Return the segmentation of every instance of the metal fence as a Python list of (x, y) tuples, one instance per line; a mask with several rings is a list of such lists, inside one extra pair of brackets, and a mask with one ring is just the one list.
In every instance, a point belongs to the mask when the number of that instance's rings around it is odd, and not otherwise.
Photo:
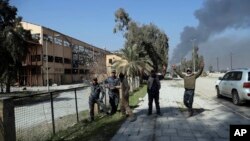
[[(85, 118), (89, 108), (88, 102), (88, 98), (90, 93), (90, 87), (85, 86), (83, 87), (72, 88), (65, 90), (58, 90), (47, 92), (32, 94), (11, 94), (6, 96), (10, 97), (13, 101), (14, 111), (12, 117), (16, 121), (10, 120), (7, 121), (15, 124), (14, 131), (10, 131), (11, 133), (15, 132), (16, 137), (15, 137), (17, 141), (43, 141), (48, 139), (57, 132), (61, 130), (64, 130), (74, 125), (79, 121), (84, 119), (84, 112), (85, 114)], [(106, 107), (109, 100), (107, 94), (107, 89), (105, 89), (106, 92), (104, 102)], [(135, 79), (133, 83), (135, 89), (139, 86), (139, 80)], [(1, 97), (5, 97), (2, 94)], [(1, 125), (5, 124), (0, 124)]]
[(72, 126), (78, 122), (83, 119), (83, 111), (88, 110), (89, 106), (88, 105), (88, 99), (90, 91), (89, 87), (81, 87), (79, 88), (74, 88), (66, 90), (52, 91), (48, 93), (42, 93), (31, 95), (27, 95), (19, 97), (14, 97), (14, 104), (16, 136), (16, 140), (21, 141), (39, 141), (45, 140), (51, 137), (52, 135), (61, 130), (64, 130), (69, 127)]

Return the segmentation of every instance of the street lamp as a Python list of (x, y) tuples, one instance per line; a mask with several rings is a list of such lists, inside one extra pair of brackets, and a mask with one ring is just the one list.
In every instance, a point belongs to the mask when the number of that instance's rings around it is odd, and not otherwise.
[(48, 41), (48, 37), (46, 37), (44, 38), (45, 42), (46, 56), (46, 78), (47, 82), (46, 80), (47, 84), (47, 90), (49, 93), (49, 83), (48, 70), (49, 69), (48, 66), (48, 47), (47, 43)]

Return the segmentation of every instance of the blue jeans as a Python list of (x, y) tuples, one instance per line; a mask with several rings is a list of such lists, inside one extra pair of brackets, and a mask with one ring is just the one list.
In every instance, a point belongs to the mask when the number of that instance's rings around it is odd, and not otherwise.
[(194, 93), (194, 89), (185, 89), (184, 96), (184, 100), (183, 98), (184, 102), (184, 104), (190, 111), (192, 109), (193, 101)]

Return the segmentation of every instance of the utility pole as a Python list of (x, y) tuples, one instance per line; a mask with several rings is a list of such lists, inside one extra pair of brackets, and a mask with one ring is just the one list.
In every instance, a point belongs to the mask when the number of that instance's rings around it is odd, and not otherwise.
[(196, 39), (192, 39), (191, 42), (192, 42), (193, 50), (193, 72), (195, 72), (195, 61), (196, 63), (195, 58), (195, 47), (194, 43)]
[(48, 38), (45, 39), (46, 43), (45, 42), (46, 46), (46, 72), (47, 86), (47, 91), (49, 91), (49, 81), (48, 72), (49, 68), (48, 67), (48, 47), (47, 46)]
[(217, 70), (219, 73), (219, 57), (217, 57)]
[(230, 54), (230, 58), (231, 70), (233, 69), (232, 64), (232, 51)]

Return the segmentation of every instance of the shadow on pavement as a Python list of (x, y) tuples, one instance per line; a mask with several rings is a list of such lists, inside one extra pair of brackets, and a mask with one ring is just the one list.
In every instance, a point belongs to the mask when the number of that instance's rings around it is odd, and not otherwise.
[[(161, 109), (161, 113), (164, 115), (162, 116), (167, 115), (169, 117), (183, 116), (184, 115), (185, 117), (185, 113), (189, 112), (188, 111), (187, 108), (171, 107), (164, 107), (162, 108)], [(200, 108), (193, 108), (194, 113), (193, 116), (199, 115), (200, 114), (206, 111), (210, 111), (208, 109)], [(138, 109), (138, 112), (135, 114), (138, 116), (143, 115), (147, 115), (148, 111), (148, 109)], [(157, 110), (153, 109), (152, 115), (157, 115), (156, 112), (156, 111)]]

